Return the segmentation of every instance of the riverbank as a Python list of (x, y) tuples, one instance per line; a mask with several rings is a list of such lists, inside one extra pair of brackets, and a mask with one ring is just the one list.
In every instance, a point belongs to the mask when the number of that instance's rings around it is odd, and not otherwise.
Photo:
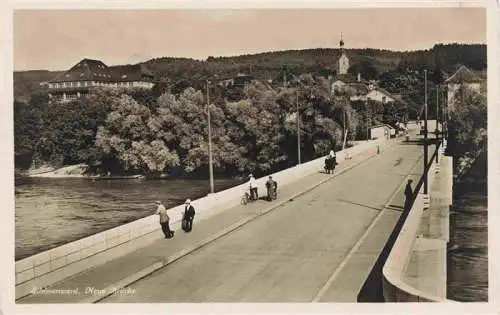
[(102, 179), (143, 179), (146, 177), (140, 174), (126, 175), (95, 175), (87, 173), (89, 168), (88, 164), (80, 163), (82, 164), (70, 165), (55, 169), (55, 168), (48, 166), (43, 166), (35, 169), (31, 169), (26, 172), (21, 174), (20, 176), (35, 178), (79, 178)]
[(93, 177), (85, 174), (89, 166), (85, 164), (77, 164), (75, 165), (71, 165), (56, 169), (52, 167), (48, 166), (42, 166), (37, 168), (33, 168), (29, 170), (24, 175), (28, 177), (53, 178), (74, 178)]

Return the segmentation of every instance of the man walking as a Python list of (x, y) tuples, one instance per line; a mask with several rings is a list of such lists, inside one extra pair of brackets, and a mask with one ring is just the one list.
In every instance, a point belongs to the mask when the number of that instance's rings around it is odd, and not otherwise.
[(165, 207), (162, 203), (161, 201), (156, 201), (157, 207), (157, 209), (156, 214), (159, 215), (161, 228), (165, 236), (165, 238), (171, 238), (174, 236), (174, 232), (170, 230), (169, 223), (169, 219), (170, 219), (167, 213), (167, 211)]
[(404, 193), (405, 195), (405, 203), (404, 210), (409, 210), (411, 206), (411, 203), (413, 195), (413, 190), (411, 186), (412, 182), (413, 182), (412, 179), (408, 179), (407, 185), (406, 185)]
[(272, 179), (272, 176), (270, 176), (269, 175), (268, 180), (265, 185), (266, 185), (267, 191), (267, 197), (268, 201), (270, 201), (276, 198), (277, 188), (277, 182)]
[(191, 204), (191, 200), (189, 199), (187, 199), (185, 203), (184, 220), (185, 224), (184, 222), (183, 228), (185, 232), (190, 232), (192, 229), (193, 221), (195, 214), (195, 210), (193, 206)]

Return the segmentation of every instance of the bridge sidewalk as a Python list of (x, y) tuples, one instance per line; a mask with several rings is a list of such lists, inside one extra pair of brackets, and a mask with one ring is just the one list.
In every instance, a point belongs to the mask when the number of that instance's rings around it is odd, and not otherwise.
[[(320, 170), (316, 173), (305, 176), (298, 181), (279, 188), (278, 200), (271, 202), (261, 200), (244, 206), (239, 206), (223, 211), (213, 210), (214, 214), (199, 221), (195, 218), (193, 230), (189, 234), (178, 230), (173, 239), (164, 239), (160, 230), (156, 231), (158, 237), (153, 242), (149, 241), (144, 247), (114, 259), (110, 260), (102, 256), (103, 263), (48, 287), (43, 291), (29, 295), (16, 301), (16, 303), (94, 303), (109, 295), (114, 291), (130, 284), (166, 265), (213, 241), (261, 215), (314, 188), (323, 182), (340, 174), (371, 157), (376, 155), (376, 149), (370, 149), (339, 164), (334, 175), (326, 175)], [(382, 151), (396, 143), (396, 140), (390, 140), (380, 147)], [(61, 290), (73, 290), (71, 294)], [(167, 283), (164, 289), (168, 289)]]
[(439, 163), (439, 173), (437, 173), (434, 181), (430, 187), (430, 208), (424, 211), (419, 229), (419, 237), (416, 238), (414, 249), (411, 255), (405, 275), (404, 279), (406, 283), (423, 292), (442, 298), (446, 298), (447, 285), (447, 243), (449, 240), (449, 207), (452, 202), (452, 157), (440, 156)]

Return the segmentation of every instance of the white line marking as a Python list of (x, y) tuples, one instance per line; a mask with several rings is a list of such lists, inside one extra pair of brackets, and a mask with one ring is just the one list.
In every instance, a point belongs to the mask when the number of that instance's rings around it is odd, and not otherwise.
[(384, 206), (382, 210), (377, 215), (368, 228), (362, 236), (358, 241), (352, 248), (348, 254), (339, 266), (330, 277), (312, 301), (316, 303), (322, 298), (333, 282), (337, 277), (350, 259), (358, 249), (376, 224), (389, 207), (393, 200), (406, 183), (409, 177), (412, 175), (411, 172), (418, 164), (422, 158), (421, 156), (415, 163), (410, 171), (410, 174), (407, 175), (403, 181), (398, 187), (389, 200)]

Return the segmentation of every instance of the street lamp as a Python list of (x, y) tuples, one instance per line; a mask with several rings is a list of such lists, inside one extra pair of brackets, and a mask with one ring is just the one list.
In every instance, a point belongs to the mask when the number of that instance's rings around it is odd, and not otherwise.
[(298, 163), (300, 166), (301, 162), (301, 150), (300, 131), (300, 123), (299, 104), (299, 100), (298, 102), (299, 96), (298, 90), (297, 88), (296, 95), (296, 101), (297, 119), (297, 139), (298, 157)]
[(424, 110), (424, 194), (428, 194), (428, 173), (427, 169), (428, 163), (428, 141), (427, 143), (428, 137), (428, 116), (427, 95), (427, 70), (424, 70), (425, 95)]
[(208, 129), (208, 142), (209, 166), (210, 188), (210, 192), (214, 194), (214, 187), (213, 168), (212, 154), (211, 127), (210, 104), (209, 97), (209, 86), (210, 82), (208, 79), (206, 82), (207, 105)]

